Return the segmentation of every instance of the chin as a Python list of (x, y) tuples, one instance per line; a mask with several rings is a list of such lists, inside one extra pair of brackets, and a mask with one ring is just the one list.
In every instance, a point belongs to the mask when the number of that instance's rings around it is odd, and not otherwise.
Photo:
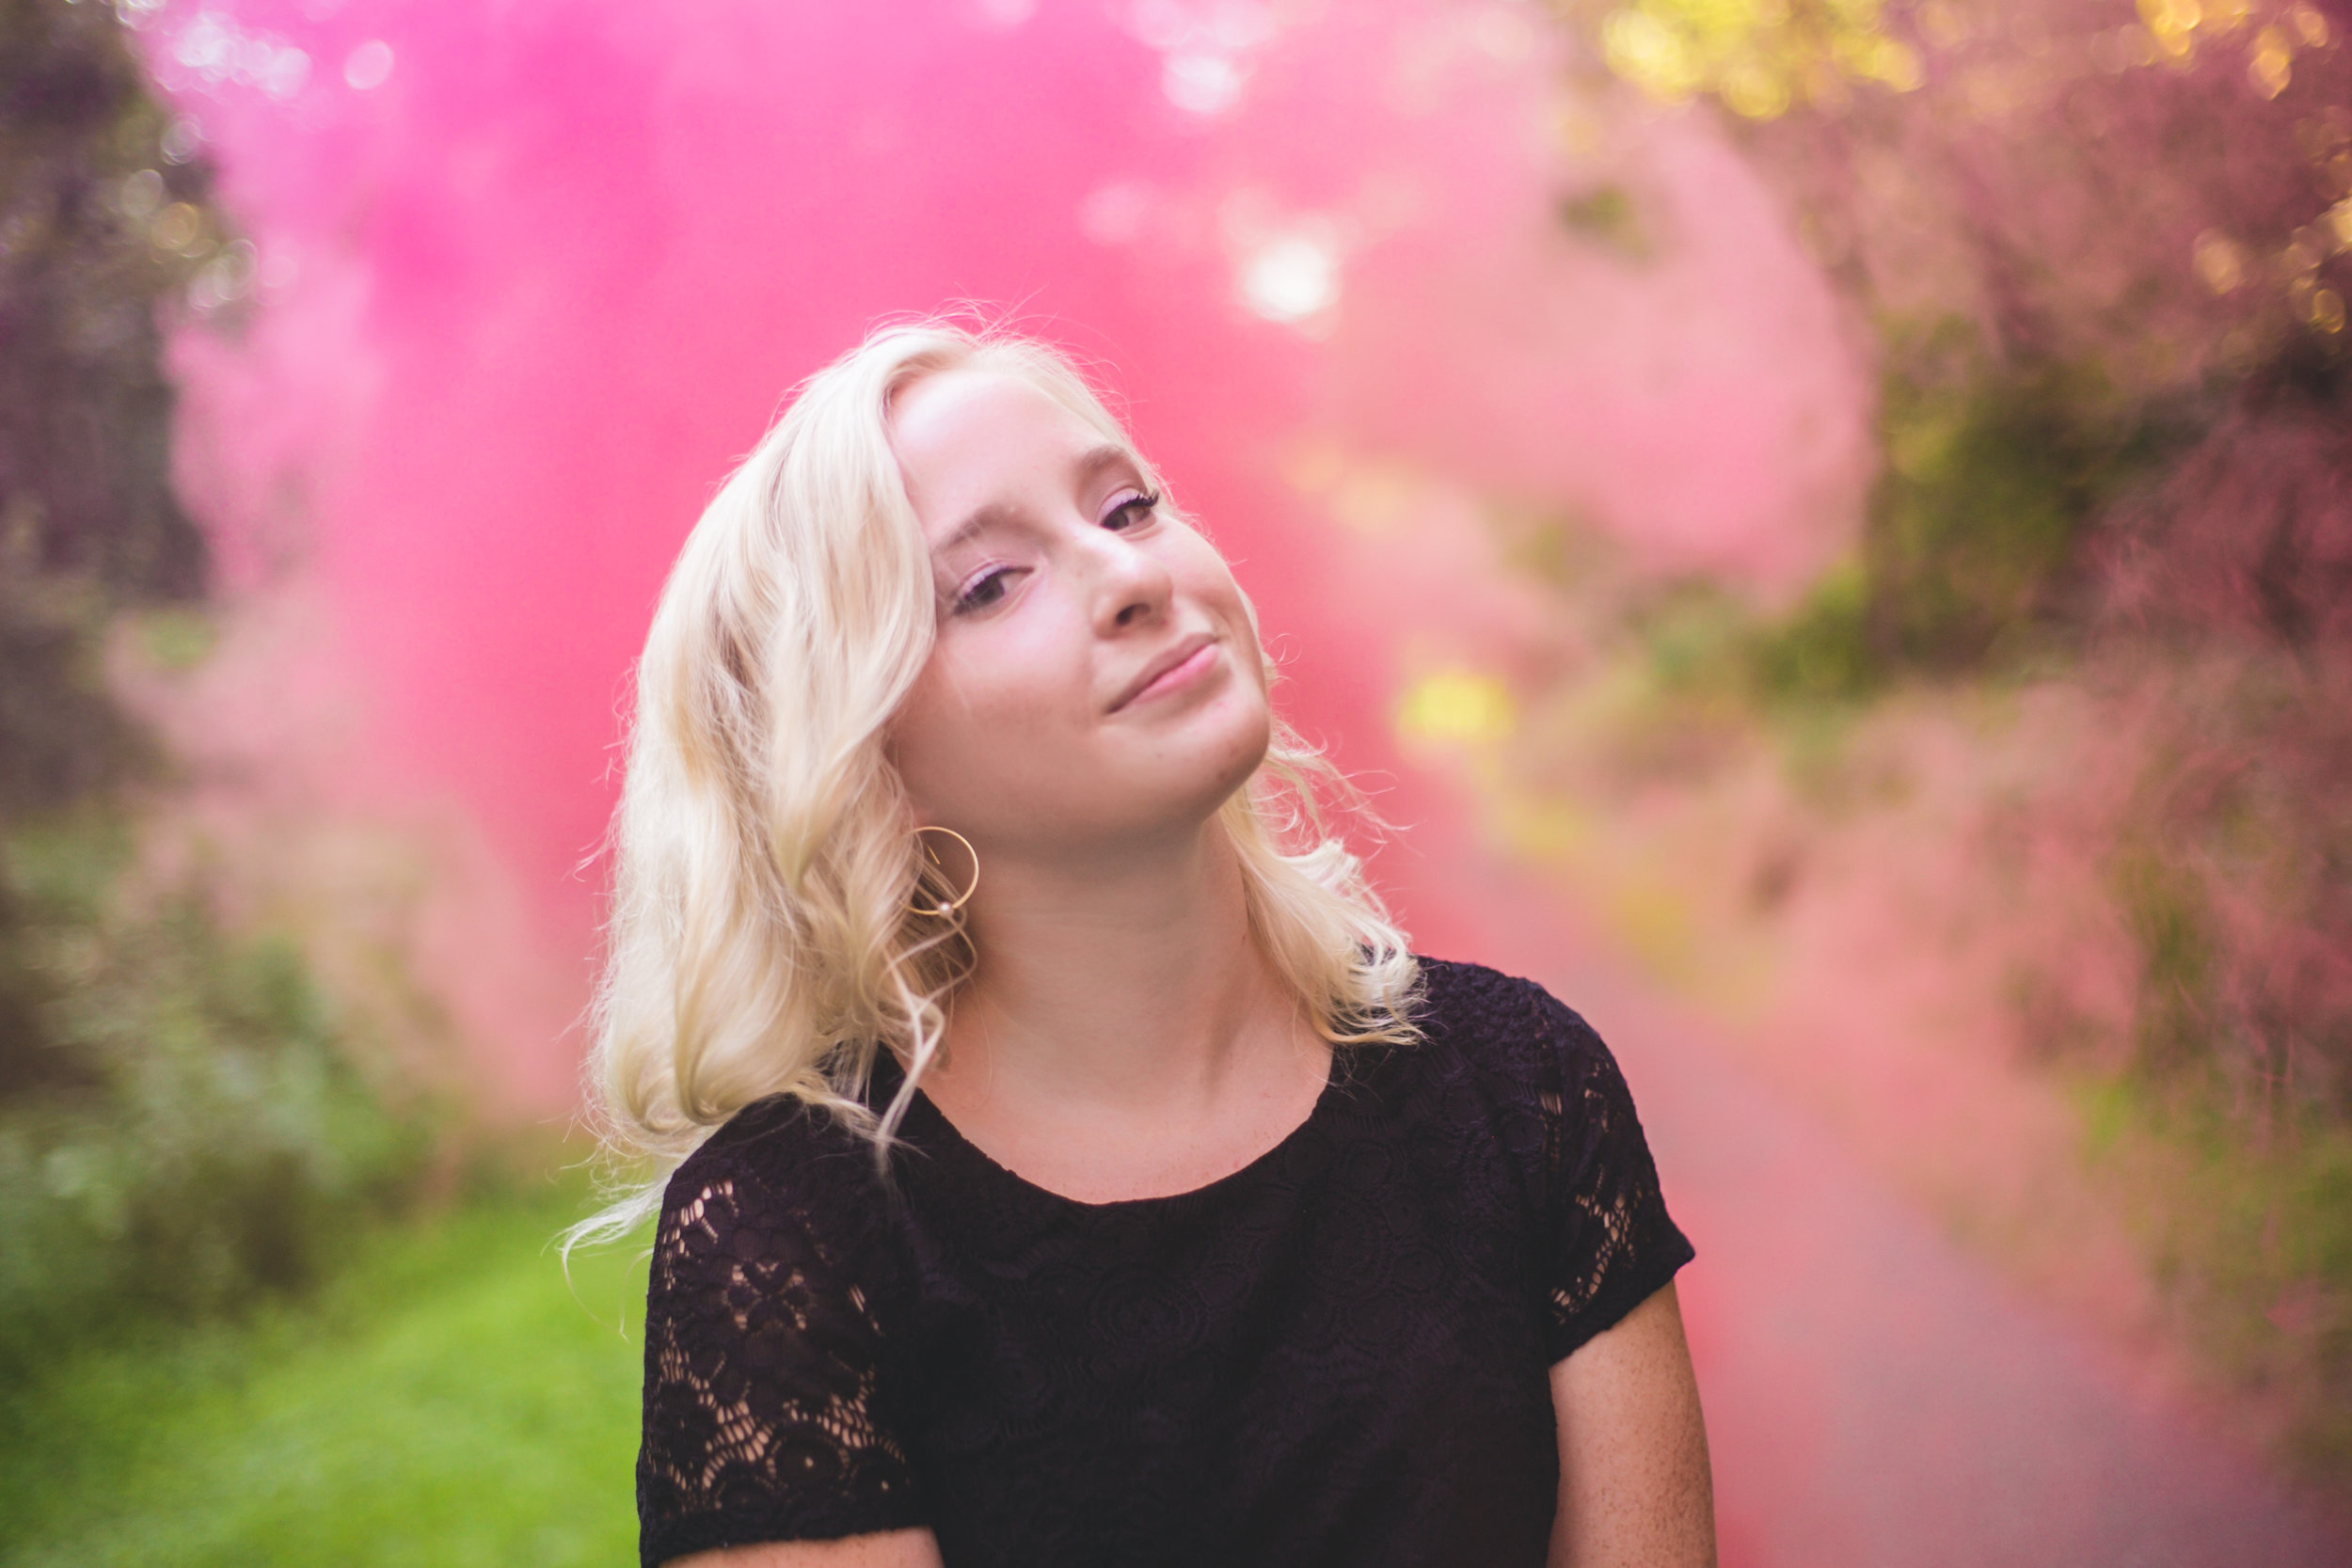
[(1263, 762), (1272, 739), (1271, 718), (1262, 706), (1252, 716), (1232, 715), (1229, 722), (1197, 728), (1181, 747), (1169, 747), (1155, 759), (1148, 776), (1130, 774), (1128, 785), (1116, 796), (1148, 806), (1129, 823), (1130, 830), (1149, 834), (1172, 828), (1191, 828), (1208, 820), (1254, 776)]
[(1225, 736), (1226, 743), (1217, 756), (1217, 766), (1204, 768), (1204, 772), (1214, 776), (1204, 784), (1204, 794), (1208, 800), (1208, 811), (1212, 813), (1251, 779), (1265, 760), (1272, 739), (1271, 714), (1260, 704), (1246, 723), (1234, 723)]

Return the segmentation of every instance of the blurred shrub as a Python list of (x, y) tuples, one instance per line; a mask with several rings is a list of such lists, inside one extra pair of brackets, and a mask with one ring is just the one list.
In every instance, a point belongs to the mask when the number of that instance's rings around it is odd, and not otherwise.
[(2103, 503), (2140, 472), (2162, 444), (2153, 420), (2136, 412), (2115, 414), (2095, 372), (2041, 364), (1979, 372), (1948, 387), (1890, 375), (1882, 401), (1882, 425), (1888, 462), (1874, 495), (1864, 549), (1870, 593), (1865, 617), (1867, 641), (1883, 664), (1951, 671), (1979, 665), (2015, 626), (2065, 615), (2064, 598), (2079, 542)]
[(110, 7), (60, 0), (0, 0), (0, 812), (60, 804), (154, 764), (152, 749), (106, 697), (99, 672), (99, 642), (110, 612), (121, 604), (196, 599), (204, 592), (208, 552), (168, 483), (172, 391), (162, 368), (158, 311), (178, 298), (195, 275), (236, 246), (210, 197), (212, 176), (188, 128), (177, 125), (149, 89)]
[(2227, 1373), (2286, 1406), (2279, 1454), (2295, 1471), (2341, 1488), (2352, 1453), (2352, 1314), (2345, 1311), (2344, 1282), (2352, 1277), (2352, 1128), (2306, 1105), (2281, 1104), (2268, 1141), (2249, 1140), (2226, 1088), (2153, 1082), (2136, 1073), (2085, 1078), (2075, 1084), (2092, 1164), (2111, 1174), (2119, 1190), (2136, 1196), (2128, 1215), (2141, 1236), (2153, 1271), (2186, 1337)]
[(62, 1066), (0, 1098), (0, 1365), (28, 1366), (67, 1343), (139, 1321), (237, 1310), (261, 1292), (295, 1291), (316, 1279), (353, 1228), (411, 1192), (432, 1146), (430, 1115), (367, 1081), (290, 938), (225, 932), (197, 889), (178, 889), (140, 910), (120, 897), (121, 824), (100, 817), (12, 833), (6, 893), (16, 910), (10, 954), (17, 973), (45, 991), (34, 1003), (42, 1040)]
[[(1975, 691), (2059, 681), (2109, 723), (2124, 785), (2089, 779), (2037, 802), (2041, 833), (2091, 865), (2133, 972), (2128, 1018), (2103, 1024), (2041, 1003), (2020, 1008), (2028, 1048), (2084, 1088), (2094, 1145), (2128, 1167), (2156, 1265), (2189, 1332), (2226, 1367), (2291, 1396), (2291, 1451), (2352, 1492), (2352, 66), (2341, 12), (2293, 0), (2123, 6), (2087, 0), (1550, 0), (1585, 46), (1568, 90), (1716, 105), (1877, 348), (1883, 460), (1857, 549), (1787, 613), (1762, 614), (1710, 583), (1637, 588), (1613, 608), (1618, 657), (1575, 699), (1629, 783), (1733, 769), (1775, 743), (1789, 773), (1836, 778), (1821, 738), (1901, 697), (1959, 713)], [(2053, 952), (2029, 959), (2054, 973), (2104, 956)]]
[(433, 1116), (372, 1081), (290, 939), (225, 929), (203, 885), (135, 889), (130, 877), (140, 816), (170, 790), (168, 757), (107, 689), (101, 654), (119, 619), (136, 611), (167, 657), (201, 657), (207, 550), (169, 487), (172, 391), (162, 366), (162, 327), (201, 278), (215, 300), (235, 297), (252, 259), (214, 203), (199, 138), (151, 93), (112, 7), (72, 0), (0, 0), (0, 1380), (70, 1343), (139, 1322), (224, 1310), (314, 1279), (350, 1227), (411, 1187), (433, 1139)]
[(1792, 614), (1756, 627), (1751, 647), (1754, 685), (1769, 700), (1799, 702), (1860, 698), (1905, 676), (2006, 673), (2078, 641), (2096, 606), (2098, 521), (2119, 498), (2150, 482), (2212, 417), (2192, 398), (2122, 406), (2095, 370), (2047, 364), (2012, 368), (1972, 363), (1961, 376), (1921, 374), (1916, 357), (1891, 356), (1881, 397), (1881, 438), (1888, 460), (1872, 491), (1858, 557), (1823, 577)]

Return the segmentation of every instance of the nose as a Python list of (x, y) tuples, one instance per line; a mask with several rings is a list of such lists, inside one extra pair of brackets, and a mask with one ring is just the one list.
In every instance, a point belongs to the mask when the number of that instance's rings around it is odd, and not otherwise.
[(1152, 551), (1104, 529), (1089, 529), (1087, 553), (1093, 580), (1095, 630), (1107, 637), (1164, 617), (1173, 594), (1173, 579), (1167, 567)]

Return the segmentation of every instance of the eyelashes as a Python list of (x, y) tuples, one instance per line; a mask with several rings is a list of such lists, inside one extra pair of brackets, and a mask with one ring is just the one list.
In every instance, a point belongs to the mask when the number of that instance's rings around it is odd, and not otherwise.
[(1104, 520), (1106, 527), (1112, 518), (1131, 513), (1137, 514), (1136, 521), (1147, 520), (1160, 504), (1161, 498), (1157, 492), (1143, 492), (1127, 497), (1109, 510)]
[[(1026, 568), (1000, 564), (987, 567), (966, 580), (951, 599), (950, 613), (961, 615), (977, 611), (1001, 601), (1008, 591), (1012, 575)], [(1129, 532), (1151, 520), (1163, 499), (1157, 491), (1128, 494), (1109, 508), (1103, 516), (1102, 526), (1120, 532)]]

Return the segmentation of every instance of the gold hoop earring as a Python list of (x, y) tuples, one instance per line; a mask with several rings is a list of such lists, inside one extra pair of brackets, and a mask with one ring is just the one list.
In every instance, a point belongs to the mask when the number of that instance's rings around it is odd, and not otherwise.
[[(952, 913), (969, 900), (977, 888), (979, 877), (979, 863), (977, 851), (967, 839), (953, 830), (934, 825), (926, 825), (915, 830), (918, 844), (922, 842), (921, 835), (929, 832), (940, 832), (957, 839), (971, 858), (974, 875), (970, 885), (951, 902), (943, 901), (927, 904), (910, 899), (909, 907), (917, 913), (938, 916), (945, 916)], [(932, 865), (945, 869), (934, 851), (924, 846), (923, 853)], [(920, 884), (920, 875), (918, 870), (918, 891)]]

